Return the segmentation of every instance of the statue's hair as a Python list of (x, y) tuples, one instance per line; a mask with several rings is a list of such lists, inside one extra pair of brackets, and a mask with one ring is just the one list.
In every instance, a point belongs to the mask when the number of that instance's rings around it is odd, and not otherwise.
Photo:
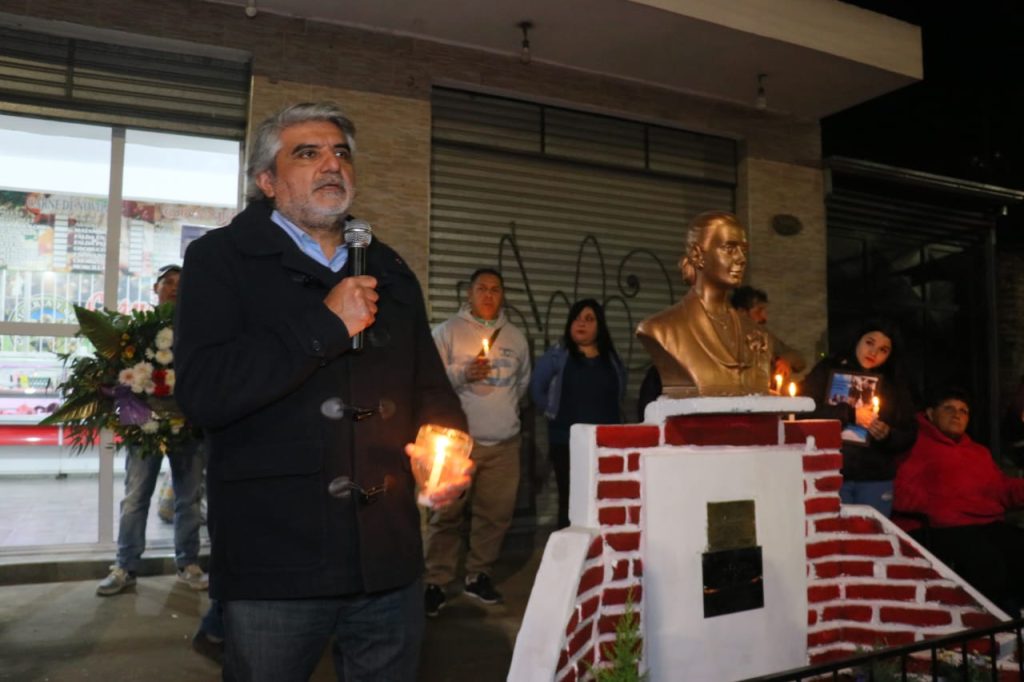
[(700, 246), (703, 250), (707, 250), (707, 244), (713, 232), (713, 228), (720, 224), (733, 225), (742, 228), (742, 225), (734, 214), (722, 211), (706, 211), (695, 216), (687, 228), (685, 250), (680, 262), (683, 279), (688, 285), (693, 286), (696, 282), (698, 269), (694, 263), (695, 247)]

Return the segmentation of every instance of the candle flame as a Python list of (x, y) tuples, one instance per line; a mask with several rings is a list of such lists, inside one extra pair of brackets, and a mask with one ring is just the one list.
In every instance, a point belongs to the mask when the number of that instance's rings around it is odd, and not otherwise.
[(877, 415), (880, 410), (880, 400), (878, 396), (872, 396), (872, 408), (873, 412)]
[(788, 388), (789, 396), (791, 397), (795, 397), (797, 392), (797, 387), (795, 383), (794, 382), (790, 382)]
[(490, 344), (489, 340), (485, 338), (485, 339), (482, 340), (482, 344), (483, 354), (485, 356), (489, 354)]
[(775, 389), (776, 393), (781, 393), (784, 377), (780, 372), (779, 374), (775, 374), (774, 378), (775, 382)]
[(434, 444), (434, 458), (430, 476), (426, 487), (428, 491), (434, 491), (438, 486), (446, 457), (447, 457), (447, 451), (450, 440), (447, 436), (441, 435), (436, 437)]

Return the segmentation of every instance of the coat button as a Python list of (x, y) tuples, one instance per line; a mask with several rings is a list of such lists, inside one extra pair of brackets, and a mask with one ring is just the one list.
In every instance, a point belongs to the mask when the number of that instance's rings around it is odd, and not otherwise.
[(312, 342), (311, 346), (314, 352), (321, 352), (321, 345), (319, 341), (315, 339)]

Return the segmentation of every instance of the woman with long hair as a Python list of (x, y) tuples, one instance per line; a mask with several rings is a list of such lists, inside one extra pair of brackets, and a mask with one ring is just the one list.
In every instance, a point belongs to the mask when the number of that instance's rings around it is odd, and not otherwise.
[(578, 423), (599, 424), (622, 423), (620, 401), (624, 395), (626, 383), (625, 369), (614, 347), (606, 322), (602, 306), (595, 299), (582, 299), (571, 307), (562, 337), (538, 360), (531, 379), (531, 395), (548, 419), (549, 456), (555, 473), (558, 492), (558, 528), (568, 527), (569, 457), (569, 432), (572, 425)]
[[(868, 504), (889, 517), (892, 509), (892, 483), (901, 455), (908, 451), (915, 441), (917, 430), (912, 399), (901, 370), (902, 339), (895, 327), (887, 321), (873, 320), (863, 325), (846, 348), (818, 363), (803, 381), (800, 394), (815, 399), (816, 407), (810, 418), (838, 419), (842, 424), (844, 436), (842, 447), (844, 480), (839, 494), (844, 504)], [(870, 400), (877, 396), (879, 400), (877, 414)]]

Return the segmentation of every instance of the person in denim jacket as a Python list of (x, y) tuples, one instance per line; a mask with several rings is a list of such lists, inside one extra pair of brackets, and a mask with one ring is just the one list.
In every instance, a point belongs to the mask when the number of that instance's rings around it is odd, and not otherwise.
[(595, 299), (583, 299), (571, 306), (562, 338), (544, 354), (536, 364), (530, 387), (532, 398), (548, 419), (549, 456), (555, 473), (558, 492), (558, 509), (557, 528), (568, 527), (569, 459), (569, 432), (572, 425), (578, 423), (605, 424), (622, 422), (620, 403), (625, 393), (626, 381), (625, 369), (614, 347), (606, 322), (602, 306)]

